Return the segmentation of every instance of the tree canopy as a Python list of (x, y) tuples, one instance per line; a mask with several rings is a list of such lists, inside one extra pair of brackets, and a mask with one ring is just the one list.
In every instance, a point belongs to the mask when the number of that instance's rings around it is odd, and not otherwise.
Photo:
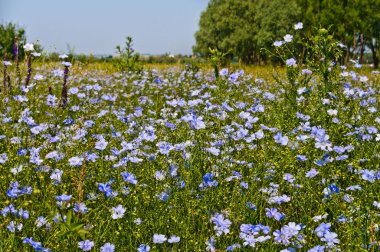
[(208, 55), (209, 48), (215, 48), (221, 51), (230, 51), (230, 55), (237, 56), (248, 62), (252, 61), (253, 54), (256, 49), (255, 46), (253, 34), (246, 31), (255, 31), (255, 22), (253, 12), (253, 1), (239, 0), (232, 1), (226, 0), (211, 0), (206, 11), (203, 12), (200, 19), (200, 26), (201, 28), (195, 35), (197, 43), (193, 50), (200, 55)]
[(209, 48), (214, 48), (226, 52), (230, 52), (229, 57), (237, 57), (244, 63), (257, 63), (269, 59), (262, 49), (270, 49), (274, 41), (281, 39), (297, 22), (303, 22), (305, 33), (309, 33), (315, 28), (329, 28), (340, 41), (347, 46), (345, 61), (351, 58), (362, 60), (364, 52), (371, 51), (374, 65), (378, 68), (380, 44), (380, 0), (270, 0), (210, 0), (207, 9), (202, 12), (199, 23), (199, 30), (195, 33), (196, 44), (193, 48), (194, 53), (201, 56), (208, 56)]
[(24, 53), (23, 47), (19, 45), (24, 45), (26, 42), (25, 30), (12, 23), (8, 23), (6, 24), (0, 24), (0, 51), (1, 57), (5, 57), (9, 59), (13, 58), (14, 56), (14, 43), (18, 43), (18, 53), (20, 57), (23, 57)]

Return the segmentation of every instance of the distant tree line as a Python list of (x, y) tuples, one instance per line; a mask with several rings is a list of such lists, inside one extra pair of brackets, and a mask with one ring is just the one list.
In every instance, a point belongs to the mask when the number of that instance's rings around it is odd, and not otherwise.
[(350, 59), (359, 60), (362, 64), (366, 53), (371, 54), (372, 61), (375, 67), (379, 67), (380, 33), (380, 0), (259, 0), (210, 0), (207, 8), (201, 15), (199, 23), (199, 30), (195, 33), (196, 44), (192, 49), (196, 55), (205, 57), (209, 56), (209, 48), (215, 48), (221, 51), (228, 52), (231, 58), (236, 58), (243, 63), (248, 64), (254, 63), (259, 64), (274, 61), (263, 49), (271, 49), (274, 41), (282, 39), (284, 35), (290, 32), (294, 24), (299, 22), (303, 22), (303, 32), (310, 34), (314, 28), (328, 28), (347, 48), (341, 61), (346, 62)]
[[(16, 47), (17, 49), (17, 56), (19, 60), (25, 59), (25, 54), (23, 46), (27, 43), (26, 30), (11, 22), (9, 23), (0, 24), (0, 57), (4, 60), (14, 60)], [(167, 53), (160, 55), (139, 55), (138, 61), (144, 64), (183, 64), (204, 63), (208, 61), (201, 58), (194, 58), (190, 55), (183, 55), (179, 54), (175, 55)], [(75, 53), (75, 47), (67, 44), (67, 60), (70, 62), (79, 62), (85, 64), (109, 62), (110, 63), (114, 63), (120, 61), (120, 49), (115, 51), (117, 56), (108, 55), (96, 56), (92, 54), (81, 54)], [(38, 59), (55, 62), (61, 62), (60, 53), (54, 52), (49, 53), (43, 51), (43, 47), (37, 42), (33, 42), (35, 51), (42, 53)]]

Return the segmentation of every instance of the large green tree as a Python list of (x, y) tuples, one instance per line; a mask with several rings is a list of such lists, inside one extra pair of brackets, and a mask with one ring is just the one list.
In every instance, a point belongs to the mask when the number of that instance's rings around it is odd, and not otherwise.
[[(289, 33), (293, 29), (293, 25), (299, 21), (300, 9), (295, 0), (275, 0), (271, 1), (263, 0), (257, 0), (255, 7), (255, 23), (257, 24), (256, 28), (255, 37), (256, 47), (270, 50), (273, 46), (273, 42), (277, 40), (282, 40), (285, 34)], [(267, 55), (262, 50), (259, 59), (265, 60)]]
[(359, 10), (360, 20), (362, 20), (360, 29), (361, 33), (361, 37), (362, 37), (365, 44), (370, 50), (372, 54), (373, 62), (375, 68), (379, 68), (380, 46), (380, 0), (360, 0), (359, 3)]
[(2, 57), (6, 56), (7, 59), (11, 59), (14, 57), (13, 52), (13, 47), (15, 40), (15, 38), (19, 48), (18, 54), (19, 52), (19, 57), (23, 57), (24, 55), (24, 51), (22, 45), (24, 45), (26, 42), (25, 30), (12, 23), (9, 23), (5, 24), (0, 24), (0, 57)]
[[(236, 56), (244, 63), (258, 62), (266, 59), (265, 50), (260, 49), (270, 49), (274, 41), (281, 39), (292, 28), (294, 23), (301, 21), (304, 25), (304, 32), (309, 34), (317, 28), (329, 28), (336, 38), (340, 40), (347, 47), (342, 58), (345, 64), (350, 59), (358, 59), (362, 63), (364, 53), (370, 51), (372, 54), (374, 66), (379, 67), (380, 35), (380, 0), (253, 0), (210, 0), (208, 7), (201, 15), (199, 29), (195, 35), (196, 43), (193, 49), (194, 53), (204, 56), (208, 56), (209, 48), (215, 48), (224, 52), (231, 51), (230, 56)], [(301, 52), (305, 52), (305, 48), (300, 48)]]
[(361, 63), (363, 60), (363, 55), (366, 50), (370, 50), (372, 53), (374, 65), (377, 68), (379, 64), (380, 34), (380, 0), (296, 0), (301, 9), (300, 19), (304, 24), (305, 30), (309, 32), (315, 27), (321, 27), (330, 28), (336, 38), (340, 40), (348, 48), (345, 52), (345, 61), (347, 62), (349, 58), (359, 59)]
[(230, 56), (237, 56), (241, 60), (247, 63), (252, 63), (254, 54), (256, 50), (254, 40), (255, 25), (254, 18), (254, 0), (211, 0), (209, 3), (207, 8), (201, 15), (199, 24), (200, 28), (195, 35), (196, 43), (193, 49), (194, 53), (204, 56), (209, 56), (209, 48), (217, 49), (224, 52), (230, 51)]
[(209, 48), (216, 48), (221, 51), (225, 52), (230, 51), (230, 56), (236, 56), (244, 63), (251, 63), (259, 61), (265, 55), (261, 54), (261, 48), (269, 48), (276, 39), (280, 39), (292, 26), (297, 20), (299, 9), (295, 0), (273, 0), (269, 1), (263, 0), (211, 0), (208, 5), (207, 9), (201, 14), (199, 25), (199, 29), (195, 35), (196, 43), (193, 49), (195, 53), (203, 56), (207, 56), (209, 52)]

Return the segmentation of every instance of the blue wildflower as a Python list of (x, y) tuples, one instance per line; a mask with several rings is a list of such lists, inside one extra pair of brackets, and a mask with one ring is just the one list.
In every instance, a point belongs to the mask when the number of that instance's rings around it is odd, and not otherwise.
[(314, 168), (306, 172), (306, 177), (308, 178), (312, 178), (316, 176), (316, 174), (317, 176), (319, 172), (315, 169)]
[(164, 243), (167, 239), (165, 236), (166, 235), (160, 234), (154, 234), (153, 237), (153, 243), (160, 244)]
[(213, 175), (210, 173), (206, 173), (203, 177), (203, 181), (200, 185), (200, 188), (203, 189), (206, 187), (215, 187), (219, 184), (218, 183), (217, 181), (213, 179)]
[(266, 216), (270, 218), (273, 218), (278, 221), (285, 219), (285, 214), (280, 212), (277, 208), (266, 208)]
[(274, 242), (278, 244), (281, 243), (284, 245), (288, 245), (290, 244), (290, 240), (289, 240), (291, 237), (286, 232), (285, 233), (283, 229), (279, 230), (275, 230), (273, 233), (274, 237)]
[(109, 183), (99, 183), (98, 188), (99, 191), (104, 192), (107, 198), (110, 197), (111, 197), (111, 196), (113, 192), (111, 189), (111, 187)]
[(314, 233), (315, 231), (318, 237), (322, 237), (326, 234), (325, 233), (330, 231), (331, 223), (326, 223), (322, 222), (314, 231)]
[(338, 235), (336, 233), (328, 231), (324, 235), (321, 239), (321, 241), (325, 241), (326, 242), (328, 246), (334, 246), (335, 244), (339, 244), (340, 242), (338, 238), (337, 240)]
[(141, 244), (137, 250), (137, 252), (146, 252), (150, 251), (150, 246), (145, 244)]
[(335, 194), (339, 194), (340, 190), (339, 187), (337, 187), (335, 183), (332, 183), (332, 184), (328, 186), (328, 187), (324, 189), (324, 195), (326, 198)]
[(169, 243), (178, 243), (180, 241), (180, 237), (176, 236), (177, 235), (172, 235), (168, 240)]
[(223, 215), (219, 213), (218, 213), (214, 215), (216, 216), (212, 216), (211, 220), (213, 221), (215, 225), (214, 230), (217, 230), (217, 236), (221, 236), (224, 232), (224, 234), (228, 234), (230, 232), (229, 227), (230, 227), (232, 223), (230, 220), (226, 219), (225, 219)]
[(94, 242), (89, 240), (84, 240), (86, 241), (82, 241), (78, 242), (78, 247), (84, 251), (88, 251), (92, 249), (91, 248), (94, 246)]
[(73, 195), (69, 195), (63, 194), (60, 196), (56, 196), (55, 199), (60, 201), (64, 201), (65, 202), (71, 200), (72, 196)]
[(136, 185), (137, 184), (137, 180), (135, 175), (128, 172), (124, 172), (126, 173), (121, 173), (122, 176), (124, 180), (125, 181), (132, 184)]

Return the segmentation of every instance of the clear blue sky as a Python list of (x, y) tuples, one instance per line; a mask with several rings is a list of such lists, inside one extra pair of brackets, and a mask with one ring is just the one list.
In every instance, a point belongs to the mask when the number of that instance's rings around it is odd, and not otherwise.
[(38, 40), (48, 52), (56, 51), (62, 53), (68, 53), (67, 44), (75, 48), (75, 53), (111, 54), (115, 53), (115, 46), (124, 44), (126, 36), (132, 36), (134, 40), (134, 48), (141, 53), (162, 54), (166, 53), (179, 54), (191, 54), (192, 47), (195, 43), (194, 34), (198, 29), (199, 18), (202, 11), (206, 9), (209, 0), (0, 0), (0, 23), (13, 22), (26, 29), (27, 39), (32, 42)]

